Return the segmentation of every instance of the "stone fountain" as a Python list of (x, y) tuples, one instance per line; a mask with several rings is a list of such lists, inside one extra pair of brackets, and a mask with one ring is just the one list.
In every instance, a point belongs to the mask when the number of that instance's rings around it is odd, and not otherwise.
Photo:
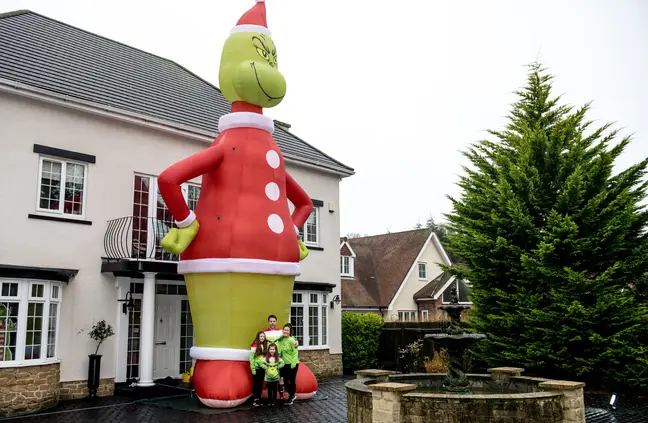
[(470, 308), (470, 306), (459, 304), (458, 300), (456, 287), (452, 286), (450, 293), (450, 303), (439, 308), (447, 312), (451, 319), (449, 326), (445, 333), (439, 334), (431, 334), (425, 335), (425, 339), (431, 339), (447, 351), (449, 358), (448, 369), (442, 385), (442, 389), (448, 392), (457, 393), (469, 393), (471, 385), (466, 375), (463, 360), (465, 351), (472, 346), (481, 340), (485, 339), (487, 335), (481, 334), (465, 333), (460, 323), (460, 317), (462, 312)]

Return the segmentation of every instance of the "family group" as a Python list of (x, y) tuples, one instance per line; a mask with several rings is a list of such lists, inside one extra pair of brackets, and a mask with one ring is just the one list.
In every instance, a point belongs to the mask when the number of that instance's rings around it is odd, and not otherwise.
[(253, 378), (253, 406), (262, 406), (261, 400), (264, 384), (267, 391), (268, 406), (273, 407), (277, 404), (277, 395), (280, 401), (284, 400), (284, 387), (287, 391), (288, 397), (283, 404), (290, 405), (294, 404), (296, 393), (296, 378), (299, 365), (298, 350), (298, 342), (293, 336), (293, 326), (287, 322), (280, 331), (276, 326), (277, 320), (276, 315), (269, 315), (268, 320), (269, 327), (265, 330), (258, 332), (255, 338), (250, 355), (250, 365)]

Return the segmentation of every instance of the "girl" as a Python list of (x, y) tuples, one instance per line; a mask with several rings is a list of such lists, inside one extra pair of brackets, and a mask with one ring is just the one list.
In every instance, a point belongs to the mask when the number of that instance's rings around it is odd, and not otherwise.
[(280, 377), (279, 371), (284, 365), (283, 359), (279, 356), (276, 344), (270, 343), (268, 346), (267, 352), (260, 364), (265, 371), (265, 381), (267, 389), (268, 399), (268, 405), (272, 407), (276, 405), (277, 387)]
[[(283, 326), (283, 336), (276, 342), (279, 346), (280, 354), (285, 364), (281, 372), (282, 378), (289, 394), (289, 398), (286, 404), (291, 406), (295, 400), (296, 386), (295, 382), (299, 364), (297, 343), (292, 336), (292, 326), (289, 322)], [(284, 391), (283, 390), (280, 386), (280, 391)]]
[(249, 359), (250, 361), (250, 365), (253, 377), (253, 406), (261, 406), (260, 399), (263, 387), (265, 372), (261, 365), (261, 364), (268, 349), (266, 337), (264, 331), (258, 332), (252, 345), (256, 345), (255, 350), (251, 351)]

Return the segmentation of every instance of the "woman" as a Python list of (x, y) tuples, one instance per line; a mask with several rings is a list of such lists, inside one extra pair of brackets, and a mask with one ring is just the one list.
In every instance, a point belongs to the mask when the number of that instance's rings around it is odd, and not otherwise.
[[(296, 378), (299, 364), (298, 351), (295, 340), (292, 336), (292, 325), (288, 323), (283, 326), (283, 335), (277, 342), (281, 356), (285, 364), (281, 371), (283, 382), (288, 392), (289, 397), (286, 403), (287, 405), (291, 405), (294, 403), (296, 394)], [(280, 392), (284, 391), (282, 390), (280, 385)]]
[(261, 406), (260, 399), (263, 389), (265, 375), (265, 371), (261, 364), (267, 352), (267, 340), (264, 331), (258, 332), (252, 345), (257, 347), (250, 353), (250, 366), (253, 377), (253, 406)]

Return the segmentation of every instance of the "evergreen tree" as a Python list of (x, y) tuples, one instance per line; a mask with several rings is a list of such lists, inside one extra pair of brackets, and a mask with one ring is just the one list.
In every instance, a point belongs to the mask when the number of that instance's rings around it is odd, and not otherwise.
[(488, 132), (498, 140), (476, 142), (464, 154), (471, 163), (460, 180), (461, 196), (453, 201), (453, 210), (448, 216), (451, 248), (466, 266), (451, 269), (472, 283), (472, 299), (476, 308), (471, 314), (471, 326), (475, 331), (487, 334), (488, 338), (480, 345), (479, 354), (490, 365), (511, 365), (524, 367), (528, 372), (554, 378), (581, 380), (591, 385), (621, 390), (648, 387), (648, 308), (645, 299), (648, 264), (647, 212), (641, 203), (645, 198), (647, 184), (643, 181), (648, 161), (644, 160), (617, 174), (613, 174), (613, 165), (630, 141), (630, 136), (616, 142), (618, 133), (609, 123), (593, 130), (586, 116), (590, 104), (577, 109), (560, 104), (560, 97), (551, 97), (552, 78), (538, 63), (530, 66), (526, 87), (518, 92), (505, 129)]

